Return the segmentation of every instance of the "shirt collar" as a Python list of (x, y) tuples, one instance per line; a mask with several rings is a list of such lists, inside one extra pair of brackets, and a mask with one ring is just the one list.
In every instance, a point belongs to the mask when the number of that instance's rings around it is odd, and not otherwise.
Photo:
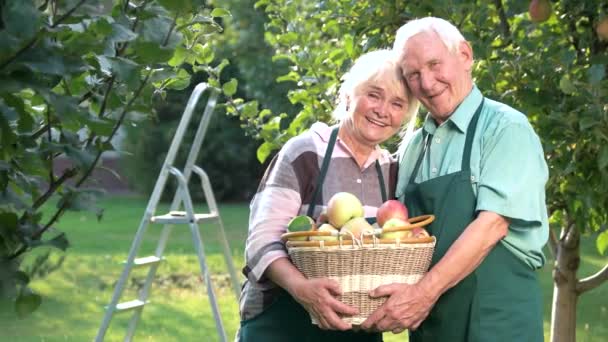
[[(474, 84), (471, 91), (444, 124), (449, 122), (458, 129), (461, 133), (465, 133), (469, 123), (475, 113), (483, 98), (482, 94)], [(435, 121), (430, 114), (427, 114), (423, 128), (428, 134), (434, 134), (437, 126)]]

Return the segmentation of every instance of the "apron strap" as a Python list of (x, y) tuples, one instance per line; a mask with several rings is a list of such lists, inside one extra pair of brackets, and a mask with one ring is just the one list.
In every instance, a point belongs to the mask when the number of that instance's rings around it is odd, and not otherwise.
[(425, 131), (423, 131), (423, 136), (424, 144), (421, 152), (419, 155), (414, 168), (410, 176), (410, 178), (408, 184), (414, 184), (414, 182), (415, 178), (418, 173), (420, 167), (425, 154), (432, 140), (432, 135)]
[(325, 153), (319, 177), (318, 176), (317, 182), (313, 196), (307, 212), (307, 216), (311, 217), (313, 216), (315, 207), (324, 182), (324, 181), (329, 165), (339, 130), (339, 125), (332, 130), (332, 132)]
[[(466, 137), (461, 167), (461, 171), (470, 171), (470, 159), (473, 139), (475, 135), (477, 123), (485, 100), (483, 97), (482, 100), (471, 120), (467, 128)], [(417, 161), (413, 170), (410, 176), (408, 184), (413, 184), (416, 176), (417, 175), (423, 159), (432, 139), (433, 135), (423, 130), (423, 137), (424, 143), (423, 148), (421, 152), (418, 157)]]
[(378, 160), (377, 159), (375, 164), (379, 182), (381, 193), (382, 203), (386, 202), (388, 198), (387, 197), (386, 189), (383, 175), (382, 171), (381, 166)]
[(465, 144), (462, 161), (461, 170), (464, 171), (470, 171), (470, 159), (472, 147), (473, 140), (476, 132), (476, 128), (479, 117), (485, 100), (483, 97), (482, 100), (470, 122), (467, 129)]
[[(333, 129), (326, 149), (320, 172), (312, 199), (307, 212), (307, 216), (312, 217), (320, 194), (321, 193), (324, 182), (331, 159), (339, 130), (339, 126)], [(383, 175), (379, 160), (376, 160), (375, 166), (377, 171), (381, 194), (382, 202), (384, 202), (388, 199)]]

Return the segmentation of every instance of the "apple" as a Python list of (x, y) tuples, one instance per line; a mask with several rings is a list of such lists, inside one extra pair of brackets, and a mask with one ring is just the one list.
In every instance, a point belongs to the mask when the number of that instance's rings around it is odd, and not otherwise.
[(327, 210), (326, 209), (322, 211), (316, 221), (317, 225), (321, 225), (324, 223), (329, 223), (329, 218), (327, 214)]
[(310, 240), (315, 241), (336, 241), (338, 240), (339, 230), (328, 223), (324, 223), (315, 231), (322, 232), (329, 232), (333, 234), (330, 236), (310, 236)]
[(420, 227), (416, 227), (411, 230), (411, 232), (413, 237), (418, 238), (423, 238), (428, 237), (430, 236), (428, 232), (424, 228)]
[(393, 218), (386, 221), (382, 227), (383, 231), (380, 237), (383, 239), (398, 239), (396, 238), (402, 239), (407, 238), (412, 236), (412, 230), (390, 231), (384, 231), (385, 229), (402, 227), (406, 227), (410, 225), (410, 223), (404, 220), (397, 218)]
[(346, 239), (352, 239), (353, 235), (357, 239), (362, 239), (362, 232), (368, 232), (373, 234), (374, 228), (369, 224), (365, 218), (361, 217), (357, 217), (350, 220), (346, 223), (344, 225), (340, 230), (341, 235)]
[[(310, 217), (305, 215), (295, 216), (292, 220), (290, 220), (287, 226), (287, 230), (290, 232), (307, 231), (315, 230), (316, 226), (315, 221)], [(294, 241), (305, 241), (309, 239), (306, 235), (301, 237), (293, 237), (288, 240)]]
[(599, 23), (596, 27), (596, 32), (598, 37), (600, 41), (608, 41), (608, 17), (604, 17)]
[(529, 12), (531, 20), (534, 22), (540, 23), (548, 20), (551, 15), (552, 11), (551, 5), (548, 0), (531, 0), (529, 7)]
[(329, 219), (329, 223), (336, 228), (341, 228), (345, 223), (354, 218), (363, 217), (364, 214), (363, 207), (359, 199), (353, 194), (346, 192), (338, 192), (331, 197), (328, 203), (327, 210), (327, 215)]
[(376, 218), (378, 223), (380, 227), (384, 226), (385, 222), (392, 218), (397, 218), (407, 222), (408, 216), (408, 210), (406, 206), (401, 202), (397, 200), (388, 200), (381, 205), (378, 209), (376, 214)]

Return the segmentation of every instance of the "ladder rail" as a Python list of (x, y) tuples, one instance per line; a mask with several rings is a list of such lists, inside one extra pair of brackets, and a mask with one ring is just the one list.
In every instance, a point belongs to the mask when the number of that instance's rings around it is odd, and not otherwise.
[[(212, 102), (212, 106), (208, 103), (205, 110), (205, 116), (210, 118), (214, 108), (217, 95), (217, 90), (205, 83), (199, 83), (194, 89), (189, 99), (175, 134), (172, 141), (153, 191), (149, 200), (133, 241), (129, 250), (126, 263), (116, 284), (109, 304), (104, 314), (101, 325), (95, 338), (95, 342), (101, 342), (104, 338), (113, 316), (131, 271), (133, 267), (135, 258), (143, 240), (144, 235), (159, 202), (167, 181), (170, 167), (174, 162), (178, 151), (199, 99), (203, 92), (208, 89), (213, 90), (209, 98)], [(174, 198), (172, 205), (172, 209), (177, 209), (180, 203), (182, 194), (177, 193)], [(157, 247), (157, 257), (160, 250), (161, 255), (165, 245)], [(168, 236), (170, 227), (162, 231), (166, 236), (165, 241)], [(185, 179), (187, 181), (190, 175), (190, 170), (186, 170)], [(141, 315), (142, 308), (137, 308), (136, 314)], [(157, 265), (153, 265), (152, 268), (157, 268)]]
[(238, 280), (238, 276), (234, 266), (232, 255), (221, 217), (214, 198), (211, 184), (207, 174), (200, 166), (193, 166), (193, 171), (200, 177), (202, 186), (210, 211), (214, 213), (218, 214), (217, 219), (218, 219), (219, 233), (226, 265), (227, 265), (234, 294), (238, 300), (240, 296), (241, 289), (241, 285)]
[(175, 175), (178, 180), (180, 188), (182, 186), (183, 202), (187, 216), (190, 222), (190, 228), (194, 241), (194, 247), (196, 251), (201, 271), (216, 323), (217, 332), (220, 338), (220, 342), (226, 342), (227, 339), (214, 289), (212, 283), (209, 270), (206, 261), (203, 244), (198, 225), (195, 220), (193, 204), (189, 193), (187, 189), (187, 182), (184, 175), (177, 168), (171, 167), (170, 172)]

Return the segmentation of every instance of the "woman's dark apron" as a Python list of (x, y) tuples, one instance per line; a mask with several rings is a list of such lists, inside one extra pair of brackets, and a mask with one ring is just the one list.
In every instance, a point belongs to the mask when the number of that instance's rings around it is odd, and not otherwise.
[[(543, 341), (542, 311), (540, 290), (535, 272), (518, 259), (499, 242), (490, 252), (477, 269), (440, 297), (428, 316), (418, 329), (410, 332), (410, 341), (415, 342), (478, 342), (496, 341), (500, 342)], [(425, 132), (423, 136), (424, 144), (404, 193), (404, 201), (412, 216), (433, 213), (436, 219), (428, 228), (430, 233), (438, 239), (432, 260), (431, 267), (438, 262), (466, 228), (476, 217), (476, 197), (473, 191), (470, 164), (471, 150), (477, 124), (483, 104), (482, 100), (469, 124), (463, 153), (461, 171), (441, 176), (419, 183), (414, 182), (425, 154), (433, 137)]]
[[(353, 342), (382, 342), (382, 333), (368, 333), (360, 331), (337, 331), (323, 330), (312, 324), (308, 312), (285, 291), (281, 289), (273, 289), (279, 293), (276, 299), (265, 311), (253, 318), (241, 322), (240, 337), (240, 342), (284, 342), (288, 341), (317, 342), (332, 342), (336, 341)], [(332, 130), (321, 168), (320, 173), (307, 215), (312, 217), (320, 194), (322, 189), (338, 134), (338, 126)], [(387, 198), (385, 184), (380, 165), (376, 160), (376, 165), (383, 203)], [(375, 223), (375, 218), (365, 218), (371, 223)]]

